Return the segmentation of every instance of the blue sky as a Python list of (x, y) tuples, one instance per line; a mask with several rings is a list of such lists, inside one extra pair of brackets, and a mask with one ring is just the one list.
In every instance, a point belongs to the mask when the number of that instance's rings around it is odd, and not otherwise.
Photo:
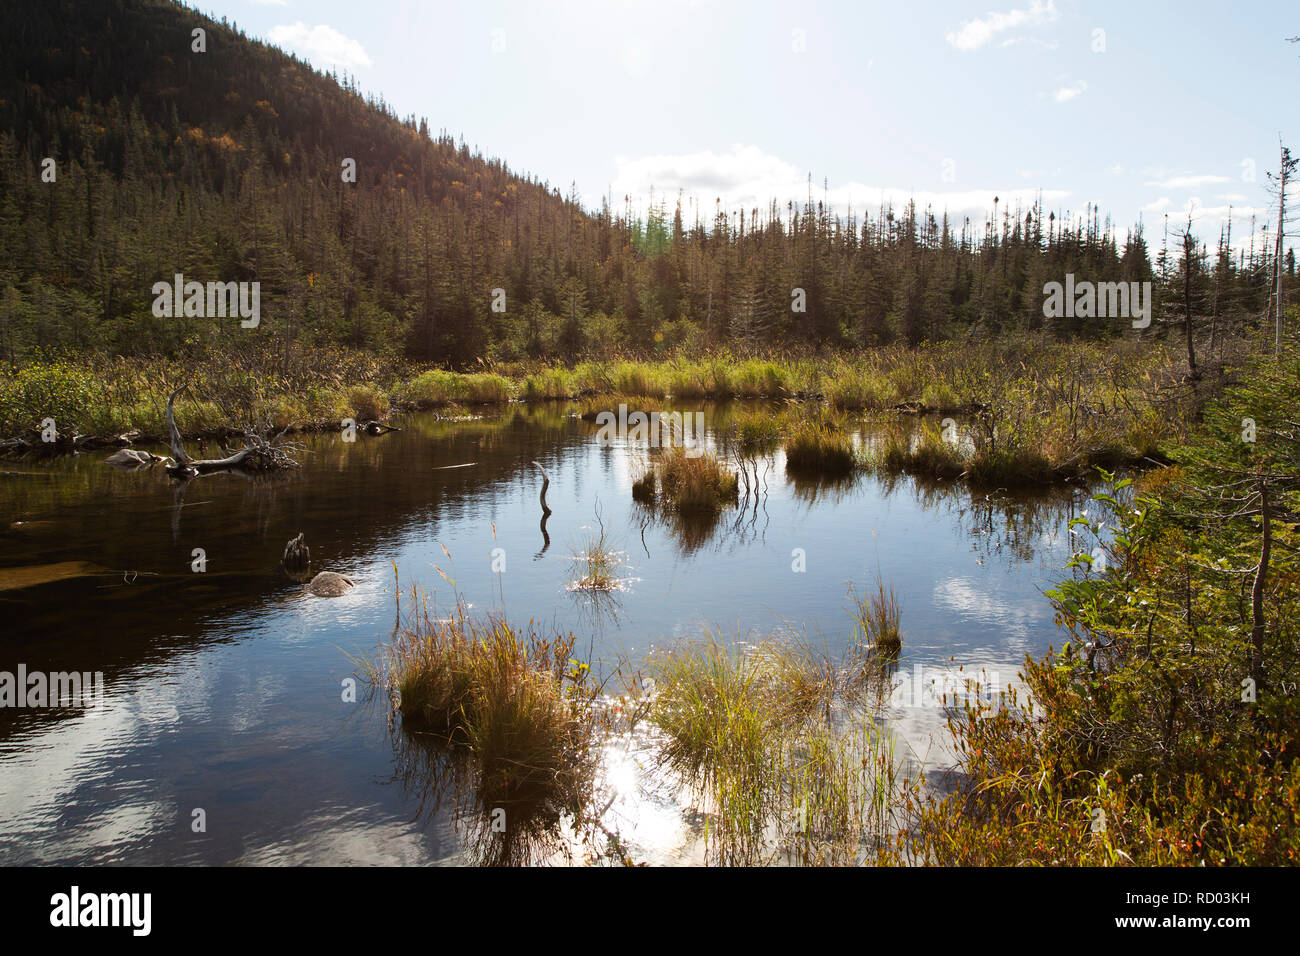
[(1251, 214), (1270, 219), (1265, 172), (1277, 168), (1279, 132), (1300, 152), (1299, 46), (1283, 39), (1300, 33), (1300, 10), (1291, 2), (1085, 2), (1081, 0), (983, 0), (979, 2), (734, 2), (727, 0), (520, 2), (421, 2), (406, 0), (198, 0), (196, 6), (324, 67), (351, 72), (365, 91), (381, 94), (403, 117), (412, 113), (568, 193), (571, 182), (590, 207), (608, 192), (641, 208), (650, 196), (696, 198), (708, 220), (717, 197), (733, 208), (807, 197), (807, 177), (838, 209), (876, 209), (885, 198), (981, 219), (995, 196), (1029, 204), (1040, 191), (1050, 209), (1080, 213), (1093, 200), (1124, 229), (1142, 216), (1153, 251), (1159, 246), (1166, 212), (1172, 229), (1193, 207), (1195, 230), (1212, 246), (1231, 205), (1234, 245), (1247, 242)]

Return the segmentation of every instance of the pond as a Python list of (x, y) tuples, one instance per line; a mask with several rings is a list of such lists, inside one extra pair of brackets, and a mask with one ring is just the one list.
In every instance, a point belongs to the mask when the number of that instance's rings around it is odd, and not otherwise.
[[(837, 650), (852, 638), (847, 589), (892, 584), (902, 606), (903, 648), (898, 671), (919, 683), (959, 668), (1008, 684), (1024, 657), (1063, 642), (1043, 592), (1066, 574), (1069, 518), (1087, 505), (1084, 487), (1029, 498), (863, 474), (839, 483), (789, 479), (780, 451), (758, 462), (759, 486), (714, 522), (668, 522), (633, 502), (630, 489), (647, 449), (632, 441), (600, 442), (597, 427), (564, 406), (514, 405), (457, 419), (426, 412), (398, 418), (401, 431), (345, 442), (339, 433), (303, 437), (299, 470), (272, 476), (210, 475), (180, 485), (157, 468), (124, 473), (101, 463), (107, 452), (5, 467), (25, 474), (0, 478), (0, 670), (103, 672), (106, 697), (98, 708), (0, 709), (0, 863), (409, 864), (465, 862), (465, 835), (452, 808), (429, 800), (429, 786), (396, 739), (384, 701), (344, 701), (343, 682), (391, 638), (402, 600), (417, 586), (442, 610), (466, 602), (471, 612), (573, 633), (600, 680), (655, 648), (713, 632), (730, 641), (790, 630)], [(609, 771), (622, 795), (614, 809), (639, 858), (668, 863), (696, 859), (700, 816), (654, 788), (650, 764), (624, 761)], [(890, 709), (889, 720), (909, 764), (944, 765), (943, 710), (915, 700)], [(621, 557), (619, 589), (599, 597), (571, 588), (575, 556), (601, 525)], [(285, 542), (301, 532), (311, 549), (312, 569), (342, 571), (357, 585), (341, 598), (312, 598), (279, 567)], [(717, 436), (734, 407), (702, 405), (708, 435)], [(550, 517), (542, 530), (537, 461), (548, 473)]]

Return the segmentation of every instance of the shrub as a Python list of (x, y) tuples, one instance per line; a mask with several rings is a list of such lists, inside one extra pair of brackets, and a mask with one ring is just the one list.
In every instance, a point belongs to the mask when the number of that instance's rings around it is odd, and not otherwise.
[(373, 385), (358, 385), (349, 389), (347, 395), (347, 402), (354, 416), (358, 421), (377, 420), (384, 418), (388, 414), (389, 404), (387, 396), (379, 389)]
[(37, 427), (44, 418), (53, 418), (60, 432), (67, 432), (78, 426), (85, 428), (83, 422), (95, 401), (96, 381), (89, 369), (62, 363), (39, 363), (20, 368), (16, 374), (0, 381), (0, 422), (6, 435)]

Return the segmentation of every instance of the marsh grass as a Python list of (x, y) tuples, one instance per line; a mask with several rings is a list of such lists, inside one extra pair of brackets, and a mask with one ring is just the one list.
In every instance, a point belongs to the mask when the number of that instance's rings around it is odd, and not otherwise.
[(751, 410), (732, 416), (725, 430), (726, 439), (742, 455), (753, 456), (771, 453), (779, 446), (786, 417), (786, 413), (767, 410)]
[(597, 533), (588, 535), (583, 547), (573, 559), (574, 568), (571, 584), (572, 589), (590, 591), (613, 591), (619, 586), (618, 570), (622, 563), (620, 553), (610, 544), (602, 522)]
[(402, 630), (386, 650), (380, 671), (405, 730), (432, 734), (473, 758), (476, 797), (482, 806), (529, 814), (581, 816), (589, 804), (598, 761), (598, 715), (594, 705), (598, 690), (589, 681), (589, 667), (572, 658), (574, 639), (570, 634), (544, 638), (531, 626), (522, 632), (497, 619), (473, 620), (462, 605), (448, 618), (432, 618), (417, 594), (415, 622)]
[(432, 368), (400, 384), (394, 390), (393, 398), (395, 403), (418, 408), (428, 408), (451, 404), (499, 404), (509, 401), (515, 390), (514, 383), (502, 375), (490, 372), (461, 373)]
[(632, 483), (632, 496), (635, 501), (646, 503), (653, 502), (656, 496), (657, 485), (655, 471), (651, 467), (639, 478)]
[[(191, 388), (177, 403), (188, 438), (251, 427), (297, 430), (337, 429), (345, 417), (379, 418), (390, 409), (499, 405), (516, 400), (616, 401), (629, 397), (704, 399), (782, 399), (808, 407), (894, 416), (896, 409), (925, 413), (960, 414), (978, 419), (976, 447), (971, 456), (955, 455), (932, 438), (873, 462), (874, 467), (940, 478), (966, 474), (972, 483), (1003, 487), (1078, 478), (1095, 468), (1162, 459), (1161, 446), (1174, 442), (1195, 423), (1201, 398), (1181, 385), (1186, 365), (1176, 349), (1148, 340), (1064, 343), (1030, 335), (1007, 335), (986, 342), (945, 342), (909, 349), (896, 345), (829, 356), (739, 356), (724, 350), (697, 356), (680, 351), (661, 358), (624, 357), (581, 361), (570, 368), (550, 361), (482, 362), (466, 371), (421, 367), (378, 357), (324, 349), (302, 349), (290, 357), (251, 346), (189, 356), (183, 361)], [(48, 416), (84, 435), (114, 435), (137, 429), (143, 441), (166, 438), (161, 409), (176, 380), (176, 364), (157, 359), (90, 359), (33, 363), (0, 372), (0, 436), (17, 436)], [(741, 425), (738, 445), (766, 454), (775, 442), (771, 431), (788, 432), (796, 415), (783, 413), (764, 423), (757, 418)], [(1201, 349), (1206, 369), (1227, 367), (1245, 346), (1227, 339), (1214, 350)], [(817, 460), (822, 450), (815, 444), (809, 450)]]
[(850, 474), (858, 465), (858, 456), (851, 437), (839, 426), (827, 420), (802, 422), (785, 440), (786, 466), (788, 470), (806, 475), (816, 474), (833, 476)]
[[(1068, 639), (1059, 650), (1026, 659), (1020, 671), (1024, 688), (1009, 687), (996, 714), (978, 716), (966, 708), (948, 717), (956, 758), (955, 787), (919, 802), (907, 853), (920, 862), (961, 866), (1294, 866), (1300, 862), (1300, 703), (1294, 691), (1300, 672), (1295, 621), (1300, 620), (1300, 540), (1293, 517), (1300, 498), (1296, 443), (1279, 444), (1262, 453), (1241, 437), (1243, 416), (1265, 433), (1292, 435), (1300, 375), (1293, 341), (1279, 357), (1269, 340), (1225, 395), (1209, 402), (1191, 440), (1170, 452), (1178, 464), (1130, 480), (1102, 471), (1106, 488), (1093, 495), (1091, 509), (1068, 522), (1076, 550), (1072, 574), (1046, 594)], [(1271, 521), (1268, 590), (1259, 596), (1260, 629), (1252, 635), (1249, 590), (1261, 563), (1264, 524), (1254, 512), (1267, 490), (1289, 516)], [(1084, 557), (1093, 543), (1104, 544), (1109, 561), (1103, 574)], [(1243, 476), (1241, 491), (1223, 492), (1226, 475)], [(1264, 682), (1242, 680), (1260, 665), (1266, 665)], [(1256, 480), (1262, 487), (1257, 498), (1246, 498)]]
[(959, 448), (943, 437), (940, 430), (926, 423), (915, 433), (901, 428), (891, 428), (878, 438), (868, 455), (872, 467), (887, 473), (906, 473), (934, 479), (947, 479), (959, 477), (966, 472), (966, 462)]
[(859, 642), (868, 649), (873, 649), (887, 658), (896, 659), (902, 648), (901, 610), (892, 585), (887, 589), (882, 577), (878, 577), (875, 594), (864, 595), (858, 592), (855, 586), (849, 586), (850, 614), (854, 622)]
[(347, 394), (347, 401), (357, 421), (376, 420), (381, 420), (388, 414), (389, 406), (389, 400), (382, 390), (373, 385), (357, 385), (350, 388)]
[(787, 637), (773, 637), (751, 646), (728, 645), (712, 636), (653, 654), (646, 665), (655, 691), (646, 704), (646, 717), (663, 735), (660, 764), (698, 794), (708, 814), (706, 857), (721, 864), (748, 865), (788, 862), (807, 864), (855, 863), (881, 840), (890, 822), (875, 809), (888, 804), (897, 773), (891, 746), (870, 716), (838, 707), (846, 674), (822, 648)]
[(645, 471), (633, 485), (633, 497), (641, 501), (655, 500), (660, 504), (681, 513), (706, 513), (720, 511), (726, 504), (735, 504), (739, 493), (738, 477), (714, 453), (706, 452), (697, 456), (688, 455), (682, 446), (674, 446), (649, 463)]

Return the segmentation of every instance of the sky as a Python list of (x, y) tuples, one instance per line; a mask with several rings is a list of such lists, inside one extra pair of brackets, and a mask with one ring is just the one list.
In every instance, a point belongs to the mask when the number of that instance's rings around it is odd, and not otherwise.
[(1153, 252), (1159, 248), (1165, 226), (1181, 229), (1192, 211), (1194, 232), (1213, 248), (1231, 207), (1234, 247), (1249, 243), (1250, 218), (1277, 220), (1265, 173), (1278, 170), (1279, 134), (1300, 154), (1300, 42), (1300, 9), (1290, 0), (1242, 3), (1057, 0), (753, 2), (734, 0), (520, 0), (190, 0), (192, 5), (326, 69), (353, 74), (363, 92), (380, 95), (402, 117), (413, 115), (567, 194), (573, 186), (590, 209), (608, 194), (617, 208), (682, 196), (684, 218), (711, 220), (717, 199), (733, 210), (808, 198), (828, 200), (839, 214), (907, 203), (980, 223), (995, 199), (1028, 207), (1040, 195), (1049, 210), (1079, 216), (1091, 201), (1112, 217), (1121, 236), (1140, 219)]

